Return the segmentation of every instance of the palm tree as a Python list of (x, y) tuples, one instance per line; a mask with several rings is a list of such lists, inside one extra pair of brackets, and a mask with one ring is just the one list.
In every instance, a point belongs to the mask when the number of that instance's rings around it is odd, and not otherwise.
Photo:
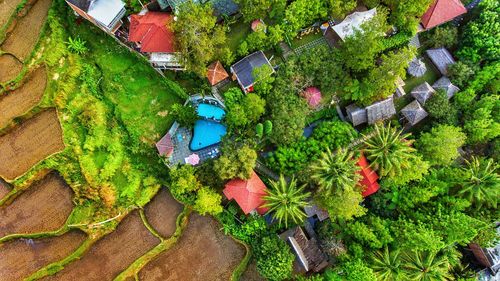
[(473, 156), (470, 162), (466, 160), (467, 167), (463, 169), (464, 173), (466, 176), (464, 180), (461, 184), (461, 188), (458, 192), (458, 195), (468, 200), (480, 209), (481, 207), (485, 205), (496, 208), (498, 201), (498, 191), (500, 187), (500, 177), (497, 171), (500, 166), (491, 159), (481, 159)]
[(270, 181), (270, 189), (267, 190), (268, 195), (263, 198), (267, 203), (263, 206), (269, 208), (269, 212), (274, 212), (273, 217), (278, 220), (280, 224), (284, 221), (285, 226), (288, 227), (288, 222), (292, 221), (297, 224), (303, 222), (306, 216), (303, 210), (304, 207), (308, 205), (306, 200), (310, 197), (310, 193), (304, 191), (305, 185), (297, 186), (297, 181), (293, 178), (288, 183), (282, 174), (278, 181)]
[(335, 153), (332, 153), (328, 148), (327, 151), (321, 154), (321, 156), (319, 160), (311, 166), (312, 176), (311, 176), (317, 183), (319, 187), (319, 191), (324, 197), (328, 197), (335, 193), (339, 188), (344, 189), (353, 189), (358, 183), (361, 177), (357, 172), (359, 171), (360, 167), (356, 165), (356, 161), (353, 156), (353, 153), (346, 150), (339, 150)]
[(418, 281), (434, 281), (453, 280), (453, 277), (450, 273), (451, 265), (446, 255), (440, 255), (435, 252), (423, 251), (425, 252), (417, 252), (414, 251), (406, 253), (403, 258), (404, 279)]
[(387, 245), (382, 252), (382, 249), (371, 254), (371, 266), (378, 280), (383, 281), (395, 281), (402, 280), (401, 267), (401, 260), (399, 248), (390, 252)]
[(377, 170), (381, 176), (385, 176), (394, 177), (401, 174), (404, 169), (409, 167), (411, 162), (417, 156), (413, 153), (416, 151), (412, 146), (413, 140), (407, 140), (408, 134), (402, 134), (402, 132), (390, 126), (376, 126), (375, 128), (374, 136), (370, 137), (365, 136), (366, 140), (364, 142), (366, 149), (364, 150), (373, 167)]

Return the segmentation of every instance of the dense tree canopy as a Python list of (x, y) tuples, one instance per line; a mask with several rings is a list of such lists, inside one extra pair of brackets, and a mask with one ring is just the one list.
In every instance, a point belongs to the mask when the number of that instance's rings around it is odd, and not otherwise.
[(458, 149), (462, 147), (465, 144), (466, 136), (460, 128), (448, 125), (438, 125), (440, 126), (433, 127), (431, 131), (422, 134), (416, 143), (416, 146), (425, 159), (434, 165), (448, 165), (460, 155)]

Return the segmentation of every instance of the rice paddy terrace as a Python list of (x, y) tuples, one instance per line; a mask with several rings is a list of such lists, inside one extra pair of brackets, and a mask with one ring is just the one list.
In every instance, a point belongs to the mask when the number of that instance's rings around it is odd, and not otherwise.
[[(94, 117), (80, 112), (74, 107), (79, 97), (68, 98), (69, 94), (79, 89), (61, 83), (87, 74), (87, 69), (81, 65), (91, 65), (99, 82), (95, 89), (80, 89), (82, 91), (113, 92), (113, 96), (102, 95), (105, 117), (114, 116), (107, 124), (121, 128), (142, 143), (149, 144), (173, 122), (168, 115), (169, 106), (182, 100), (173, 94), (178, 87), (171, 82), (167, 86), (174, 90), (168, 91), (156, 73), (119, 45), (102, 34), (97, 36), (86, 57), (80, 57), (60, 50), (71, 33), (64, 24), (64, 20), (56, 20), (65, 9), (63, 0), (0, 0), (0, 218), (0, 275), (2, 280), (137, 280), (228, 280), (245, 255), (245, 248), (230, 237), (223, 235), (217, 222), (210, 218), (196, 215), (173, 199), (167, 189), (158, 185), (147, 192), (135, 191), (141, 200), (126, 200), (126, 191), (112, 189), (110, 193), (94, 179), (101, 174), (84, 169), (84, 156), (76, 156), (81, 149), (88, 149), (84, 133), (99, 129), (73, 126)], [(112, 164), (107, 155), (114, 150), (105, 143), (90, 151), (97, 170)], [(108, 180), (120, 187), (131, 182), (120, 169)], [(78, 28), (85, 34), (100, 33), (84, 22)], [(146, 109), (133, 108), (129, 103), (146, 102)], [(120, 59), (102, 56), (111, 49), (115, 51)], [(129, 169), (134, 163), (120, 159), (123, 166)], [(133, 97), (119, 95), (124, 92), (138, 95)], [(100, 45), (106, 45), (108, 49), (98, 49)], [(77, 72), (76, 68), (85, 69)]]

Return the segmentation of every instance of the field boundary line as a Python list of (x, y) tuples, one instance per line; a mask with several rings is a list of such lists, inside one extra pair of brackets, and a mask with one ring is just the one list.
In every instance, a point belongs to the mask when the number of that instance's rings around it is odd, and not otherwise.
[(231, 277), (231, 281), (238, 281), (242, 278), (241, 277), (246, 270), (253, 254), (251, 247), (246, 243), (238, 239), (237, 239), (231, 235), (231, 238), (237, 242), (245, 247), (246, 253), (242, 260), (241, 261), (238, 265), (233, 271)]
[(178, 215), (176, 222), (176, 229), (173, 235), (167, 239), (163, 240), (157, 245), (146, 253), (137, 259), (131, 264), (123, 271), (119, 275), (115, 277), (114, 281), (123, 281), (129, 278), (134, 278), (138, 281), (138, 274), (150, 261), (154, 260), (157, 256), (173, 247), (182, 235), (189, 222), (189, 216), (192, 210), (188, 207), (184, 207), (183, 211)]
[(150, 224), (146, 216), (143, 208), (140, 208), (139, 210), (139, 214), (144, 225), (149, 231), (152, 235), (156, 237), (162, 242), (166, 239), (158, 233), (156, 229)]
[(60, 236), (68, 232), (71, 228), (66, 225), (63, 225), (62, 227), (56, 230), (52, 231), (41, 232), (33, 233), (18, 233), (10, 234), (0, 238), (0, 244), (3, 243), (16, 239), (35, 239), (42, 238), (55, 237)]

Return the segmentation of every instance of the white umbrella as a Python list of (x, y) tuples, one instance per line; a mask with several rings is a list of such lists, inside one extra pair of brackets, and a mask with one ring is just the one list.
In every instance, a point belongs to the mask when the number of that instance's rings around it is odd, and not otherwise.
[(200, 158), (196, 153), (192, 153), (194, 154), (189, 155), (185, 160), (187, 164), (193, 165), (193, 166), (198, 164), (200, 160)]

